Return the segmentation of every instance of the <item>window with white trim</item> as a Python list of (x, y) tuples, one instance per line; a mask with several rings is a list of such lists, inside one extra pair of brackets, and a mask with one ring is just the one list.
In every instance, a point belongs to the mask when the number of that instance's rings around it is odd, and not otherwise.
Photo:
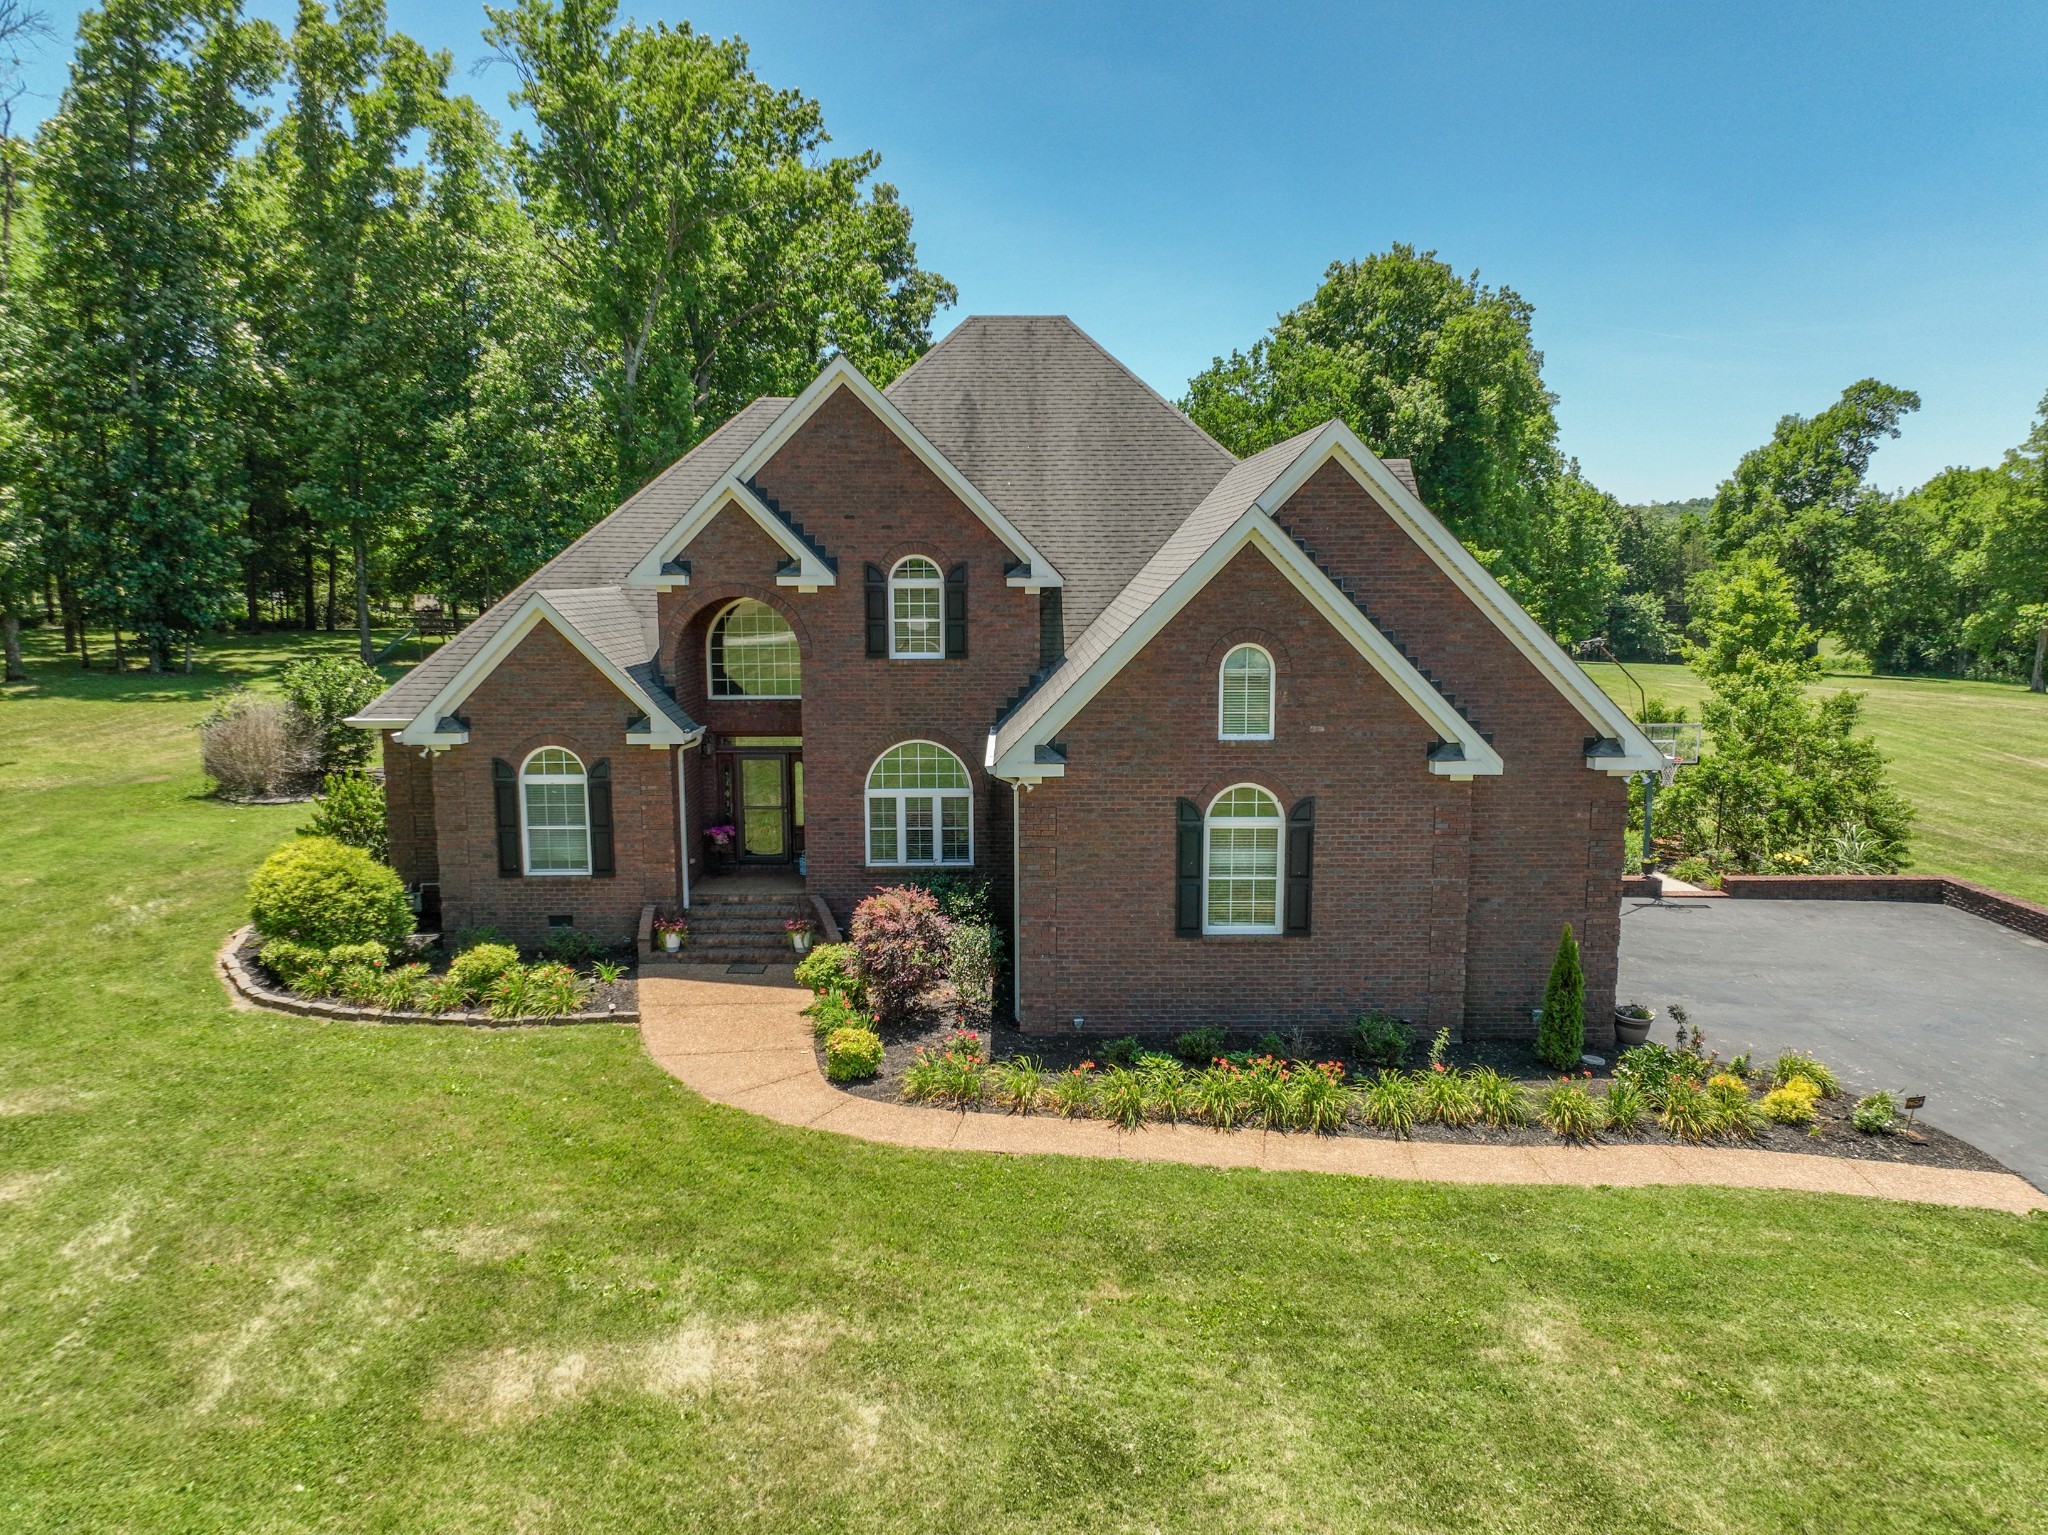
[(914, 741), (899, 745), (878, 758), (868, 777), (866, 802), (868, 865), (963, 865), (972, 863), (972, 799), (970, 779), (960, 759), (947, 749), (931, 742)]
[(890, 626), (890, 658), (932, 659), (943, 658), (944, 585), (939, 567), (928, 558), (912, 556), (898, 562), (889, 576)]
[(1283, 828), (1279, 805), (1272, 795), (1254, 785), (1237, 785), (1223, 791), (1211, 803), (1205, 821), (1205, 933), (1273, 934), (1281, 931), (1280, 883)]
[(1219, 676), (1219, 738), (1226, 740), (1272, 740), (1274, 733), (1274, 664), (1269, 653), (1258, 645), (1248, 644), (1234, 647), (1224, 659)]
[(562, 748), (542, 748), (528, 757), (521, 769), (521, 801), (526, 870), (529, 875), (586, 875), (590, 873), (590, 837), (587, 775), (579, 758)]
[(801, 697), (801, 667), (798, 643), (787, 621), (773, 608), (755, 599), (740, 599), (721, 612), (711, 627), (708, 644), (709, 691), (712, 697), (790, 699)]

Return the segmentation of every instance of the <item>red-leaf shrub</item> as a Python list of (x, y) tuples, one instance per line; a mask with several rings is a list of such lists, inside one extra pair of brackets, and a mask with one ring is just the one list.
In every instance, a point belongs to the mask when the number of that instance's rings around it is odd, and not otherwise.
[(930, 891), (907, 886), (884, 889), (858, 903), (849, 933), (857, 954), (858, 971), (875, 1016), (884, 1022), (899, 1019), (920, 994), (944, 975), (950, 926)]

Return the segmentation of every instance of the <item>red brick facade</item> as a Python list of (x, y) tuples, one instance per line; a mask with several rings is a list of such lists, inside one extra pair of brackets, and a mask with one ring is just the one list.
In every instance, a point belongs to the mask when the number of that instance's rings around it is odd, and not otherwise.
[[(684, 711), (707, 730), (702, 747), (654, 750), (624, 741), (631, 705), (561, 636), (542, 624), (459, 706), (470, 740), (430, 760), (386, 744), (394, 859), (409, 881), (440, 881), (444, 926), (494, 925), (531, 944), (557, 915), (609, 938), (629, 936), (643, 903), (673, 900), (706, 870), (702, 827), (728, 818), (712, 755), (724, 736), (802, 737), (808, 883), (843, 922), (861, 896), (901, 875), (866, 865), (864, 781), (877, 756), (905, 740), (934, 740), (960, 757), (974, 786), (974, 865), (1007, 901), (1016, 889), (1019, 1020), (1034, 1030), (1173, 1030), (1208, 1021), (1251, 1027), (1346, 1024), (1368, 1005), (1467, 1035), (1528, 1036), (1562, 924), (1579, 932), (1587, 974), (1588, 1041), (1607, 1043), (1614, 983), (1625, 798), (1623, 784), (1584, 765), (1589, 724), (1346, 472), (1326, 466), (1278, 514), (1463, 705), (1506, 762), (1505, 774), (1461, 783), (1430, 773), (1424, 753), (1437, 735), (1262, 552), (1244, 549), (1061, 731), (1066, 774), (1023, 792), (984, 771), (991, 723), (1040, 663), (1040, 600), (1005, 583), (1014, 553), (850, 390), (831, 396), (754, 477), (837, 563), (837, 584), (804, 594), (776, 583), (786, 552), (741, 510), (724, 509), (689, 542), (690, 583), (660, 596), (660, 668)], [(1307, 935), (1177, 938), (1174, 927), (1177, 801), (1206, 806), (1220, 790), (1245, 781), (1266, 788), (1285, 811), (1315, 799), (1313, 922)], [(606, 879), (499, 876), (491, 763), (518, 763), (543, 744), (612, 764), (617, 875)], [(916, 554), (967, 573), (967, 655), (899, 662), (867, 655), (864, 571)], [(709, 697), (706, 638), (717, 613), (745, 596), (786, 616), (802, 653), (802, 699), (746, 702)], [(1250, 639), (1277, 663), (1276, 737), (1267, 743), (1218, 740), (1217, 669), (1230, 646)]]

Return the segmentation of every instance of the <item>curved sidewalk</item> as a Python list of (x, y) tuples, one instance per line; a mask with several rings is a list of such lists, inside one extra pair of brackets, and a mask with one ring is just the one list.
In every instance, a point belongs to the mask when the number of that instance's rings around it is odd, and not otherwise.
[(645, 978), (639, 982), (642, 1040), (653, 1060), (704, 1097), (781, 1122), (902, 1147), (1177, 1162), (1216, 1167), (1249, 1167), (1462, 1183), (1545, 1183), (1589, 1186), (1708, 1185), (1849, 1194), (2023, 1213), (2048, 1209), (2048, 1198), (2016, 1175), (1738, 1149), (1635, 1145), (1504, 1147), (1152, 1125), (1139, 1132), (1120, 1132), (1102, 1122), (943, 1111), (859, 1098), (828, 1085), (817, 1068), (809, 1022), (800, 1015), (809, 995), (793, 986), (785, 967), (758, 980)]

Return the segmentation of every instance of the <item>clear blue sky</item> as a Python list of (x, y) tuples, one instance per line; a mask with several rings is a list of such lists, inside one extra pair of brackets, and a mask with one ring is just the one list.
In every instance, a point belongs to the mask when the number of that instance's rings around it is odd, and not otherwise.
[[(652, 3), (621, 8), (746, 37), (764, 79), (818, 97), (840, 148), (875, 147), (914, 212), (922, 260), (959, 284), (956, 312), (1067, 312), (1169, 397), (1215, 353), (1247, 344), (1312, 289), (1325, 264), (1408, 240), (1531, 300), (1567, 449), (1598, 483), (1631, 500), (1705, 494), (1785, 411), (1813, 412), (1866, 374), (1922, 392), (1925, 407), (1872, 467), (1882, 485), (1914, 484), (1949, 463), (1990, 463), (2023, 435), (2047, 386), (2048, 4), (1464, 3), (1312, 6)], [(507, 70), (466, 71), (482, 58), (480, 4), (393, 0), (393, 24), (454, 55), (469, 90), (506, 117)], [(77, 6), (50, 3), (64, 41), (31, 62), (31, 118), (53, 103)], [(253, 0), (251, 11), (287, 21), (291, 4)]]

